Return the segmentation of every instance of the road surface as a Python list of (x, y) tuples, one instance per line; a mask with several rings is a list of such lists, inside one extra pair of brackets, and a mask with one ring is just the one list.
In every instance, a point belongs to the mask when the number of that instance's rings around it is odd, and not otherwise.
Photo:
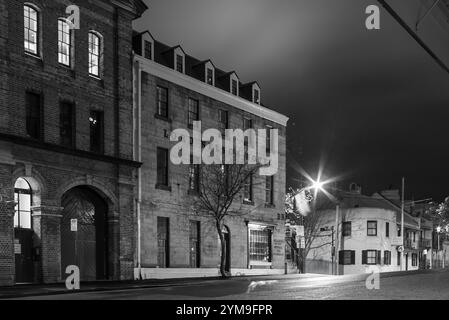
[(287, 300), (310, 299), (314, 300), (357, 299), (365, 300), (378, 299), (430, 299), (434, 300), (449, 299), (449, 271), (430, 272), (396, 275), (381, 276), (379, 283), (380, 289), (367, 290), (365, 275), (363, 279), (359, 276), (312, 276), (308, 277), (290, 276), (279, 276), (251, 279), (239, 279), (204, 281), (198, 281), (188, 285), (176, 285), (152, 288), (129, 289), (99, 292), (83, 292), (68, 294), (28, 297), (22, 299), (80, 300), (180, 300)]

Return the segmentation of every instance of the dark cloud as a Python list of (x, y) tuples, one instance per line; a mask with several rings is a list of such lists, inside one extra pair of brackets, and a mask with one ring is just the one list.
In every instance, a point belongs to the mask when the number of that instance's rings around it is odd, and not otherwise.
[[(321, 159), (325, 159), (326, 171), (329, 176), (344, 174), (345, 183), (353, 180), (362, 184), (368, 193), (393, 185), (399, 186), (402, 175), (407, 176), (407, 196), (418, 198), (432, 197), (439, 199), (449, 194), (447, 183), (449, 177), (448, 128), (449, 77), (386, 12), (382, 12), (381, 31), (366, 31), (364, 9), (374, 1), (354, 0), (188, 0), (150, 0), (148, 13), (135, 26), (140, 30), (149, 29), (156, 38), (173, 45), (181, 44), (187, 52), (202, 59), (211, 58), (221, 69), (236, 70), (243, 81), (258, 80), (262, 87), (264, 103), (291, 117), (289, 131), (289, 148), (293, 157), (312, 175), (316, 172)], [(298, 174), (294, 170), (290, 170), (290, 178)]]

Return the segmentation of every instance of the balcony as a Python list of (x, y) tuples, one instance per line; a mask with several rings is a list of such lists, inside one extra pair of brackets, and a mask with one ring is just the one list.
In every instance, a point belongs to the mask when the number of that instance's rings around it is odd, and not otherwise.
[(411, 239), (406, 239), (405, 238), (404, 245), (406, 249), (411, 249), (415, 250), (418, 249), (418, 242), (414, 241)]
[(431, 247), (431, 240), (429, 239), (421, 239), (419, 243), (419, 249), (427, 249)]

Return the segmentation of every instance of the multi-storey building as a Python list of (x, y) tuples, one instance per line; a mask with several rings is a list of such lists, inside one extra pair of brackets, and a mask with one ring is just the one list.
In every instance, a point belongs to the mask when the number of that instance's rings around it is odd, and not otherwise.
[[(406, 270), (415, 270), (419, 268), (419, 257), (420, 230), (418, 221), (408, 213), (404, 212), (404, 246), (402, 246), (401, 227), (401, 211), (395, 203), (397, 191), (376, 193), (371, 197), (362, 195), (359, 187), (351, 187), (349, 192), (341, 191), (335, 193), (338, 204), (330, 202), (319, 207), (315, 213), (319, 217), (316, 228), (317, 232), (306, 260), (306, 271), (311, 273), (340, 274), (355, 274), (375, 271), (384, 272)], [(373, 266), (377, 267), (374, 271)]]
[(132, 278), (134, 263), (134, 170), (141, 165), (133, 160), (132, 95), (132, 22), (147, 9), (142, 1), (103, 0), (99, 1), (72, 1), (79, 9), (79, 19), (67, 20), (67, 1), (59, 0), (48, 1), (40, 0), (21, 1), (15, 0), (0, 0), (0, 270), (0, 285), (28, 282), (56, 282), (64, 279), (67, 265), (78, 265), (83, 280)]
[(256, 82), (243, 84), (235, 72), (226, 72), (217, 68), (211, 60), (201, 61), (189, 55), (179, 46), (170, 47), (154, 39), (148, 31), (134, 36), (134, 48), (136, 55), (134, 61), (135, 112), (138, 131), (136, 135), (136, 158), (144, 164), (139, 171), (139, 213), (139, 220), (136, 278), (187, 277), (217, 275), (220, 261), (219, 239), (213, 221), (207, 217), (195, 215), (189, 205), (198, 189), (197, 168), (186, 165), (173, 165), (169, 159), (169, 151), (173, 144), (169, 141), (170, 133), (176, 129), (191, 129), (193, 121), (201, 121), (203, 131), (210, 128), (225, 129), (279, 129), (279, 169), (276, 175), (267, 177), (256, 176), (235, 203), (251, 212), (247, 216), (227, 217), (224, 229), (227, 246), (226, 268), (233, 274), (263, 274), (283, 272), (285, 243), (284, 222), (285, 168), (286, 154), (286, 131), (287, 117), (261, 104), (261, 89)]

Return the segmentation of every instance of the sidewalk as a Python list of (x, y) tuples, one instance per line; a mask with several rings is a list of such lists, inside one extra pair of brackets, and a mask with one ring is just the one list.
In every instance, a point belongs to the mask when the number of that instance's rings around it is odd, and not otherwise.
[[(161, 287), (176, 286), (194, 286), (206, 284), (219, 283), (226, 281), (255, 281), (278, 280), (302, 280), (306, 281), (323, 280), (323, 281), (331, 279), (337, 282), (342, 281), (363, 281), (367, 278), (368, 274), (345, 275), (337, 276), (318, 274), (290, 274), (288, 275), (246, 276), (223, 279), (218, 277), (208, 278), (159, 279), (136, 281), (102, 281), (83, 283), (79, 286), (82, 288), (75, 293), (85, 292), (113, 291)], [(76, 292), (67, 290), (63, 282), (58, 284), (28, 285), (18, 285), (10, 287), (0, 287), (0, 299), (5, 299), (34, 296), (53, 295), (66, 294)], [(447, 272), (447, 270), (418, 270), (416, 271), (410, 271), (382, 273), (380, 278), (402, 276), (414, 274), (442, 272)]]

